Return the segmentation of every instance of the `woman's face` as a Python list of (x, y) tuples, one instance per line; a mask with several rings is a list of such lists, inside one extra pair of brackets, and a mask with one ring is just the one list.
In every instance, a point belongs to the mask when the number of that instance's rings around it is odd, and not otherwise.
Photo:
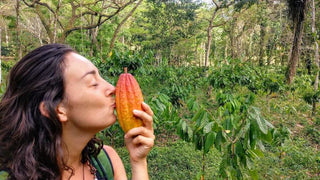
[(65, 60), (64, 76), (65, 82), (65, 97), (62, 104), (66, 112), (66, 121), (62, 122), (68, 127), (74, 128), (81, 131), (89, 131), (96, 132), (105, 128), (113, 124), (116, 120), (116, 116), (114, 115), (115, 105), (114, 95), (115, 91), (115, 87), (106, 81), (100, 76), (97, 68), (88, 60), (84, 57), (76, 53), (71, 52), (66, 55)]

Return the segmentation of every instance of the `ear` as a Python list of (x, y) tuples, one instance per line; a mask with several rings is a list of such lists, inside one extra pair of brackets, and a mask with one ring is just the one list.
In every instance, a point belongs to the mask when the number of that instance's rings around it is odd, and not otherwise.
[(60, 121), (62, 122), (66, 122), (68, 120), (67, 116), (67, 112), (64, 102), (60, 102), (57, 107), (56, 110), (57, 115)]
[(41, 114), (46, 117), (49, 118), (49, 113), (46, 107), (45, 106), (44, 102), (42, 101), (40, 104), (39, 109)]

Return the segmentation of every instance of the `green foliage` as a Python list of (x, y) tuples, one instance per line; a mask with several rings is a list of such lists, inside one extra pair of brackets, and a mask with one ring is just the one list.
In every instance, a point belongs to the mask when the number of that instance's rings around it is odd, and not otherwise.
[(309, 89), (307, 89), (304, 94), (303, 97), (303, 98), (308, 104), (312, 105), (314, 103), (319, 102), (320, 98), (320, 90), (316, 91)]
[(190, 51), (185, 51), (186, 42), (192, 49), (194, 45), (194, 37), (198, 35), (200, 30), (200, 23), (197, 19), (197, 11), (200, 7), (199, 3), (189, 0), (174, 1), (168, 0), (165, 1), (151, 0), (146, 4), (146, 6), (135, 18), (135, 23), (130, 31), (132, 35), (132, 42), (144, 48), (144, 50), (155, 49), (157, 50), (157, 54), (162, 56), (163, 58), (167, 58), (172, 64), (176, 64), (180, 61), (192, 61), (195, 54)]
[(242, 63), (240, 60), (236, 59), (228, 59), (228, 64), (223, 64), (219, 67), (215, 69), (213, 69), (209, 76), (210, 83), (214, 88), (219, 89), (230, 90), (232, 93), (236, 87), (237, 86), (246, 86), (251, 90), (254, 92), (256, 91), (258, 87), (256, 87), (256, 79), (259, 77), (253, 66), (246, 63)]
[(147, 101), (154, 113), (153, 120), (154, 118), (155, 134), (156, 134), (160, 133), (162, 129), (167, 131), (172, 132), (176, 129), (174, 129), (174, 125), (179, 119), (178, 113), (177, 110), (170, 101), (170, 97), (169, 97), (165, 94), (160, 93), (153, 96)]
[(284, 75), (280, 73), (278, 69), (273, 69), (273, 67), (269, 67), (267, 68), (254, 66), (249, 63), (243, 63), (239, 60), (235, 59), (228, 59), (228, 64), (221, 64), (219, 68), (213, 69), (209, 77), (210, 83), (214, 88), (219, 89), (227, 90), (233, 92), (240, 87), (245, 87), (256, 94), (264, 92), (268, 94), (279, 92), (284, 92), (288, 88), (284, 82)]
[[(254, 167), (253, 159), (263, 157), (263, 152), (265, 149), (264, 143), (271, 143), (273, 140), (273, 135), (274, 129), (273, 125), (262, 116), (259, 109), (252, 106), (254, 99), (254, 94), (242, 95), (235, 95), (221, 91), (216, 96), (216, 106), (215, 113), (211, 113), (196, 103), (195, 99), (190, 99), (187, 104), (187, 111), (190, 112), (189, 119), (181, 119), (176, 130), (182, 139), (193, 142), (196, 149), (203, 151), (204, 155), (208, 153), (213, 146), (222, 153), (222, 159), (219, 172), (220, 176), (224, 178), (231, 178), (242, 179), (250, 175), (254, 179), (258, 179), (257, 172)], [(244, 170), (249, 169), (249, 173)]]
[(3, 71), (6, 75), (8, 73), (15, 64), (17, 62), (13, 61), (2, 61), (1, 63), (1, 67), (2, 73)]
[[(192, 144), (181, 141), (177, 141), (164, 146), (157, 146), (153, 148), (148, 156), (148, 166), (150, 179), (157, 180), (172, 180), (185, 179), (196, 180), (201, 164), (196, 160), (202, 158), (201, 152), (195, 152)], [(217, 179), (218, 175), (218, 171), (220, 159), (219, 152), (213, 149), (208, 155), (206, 161), (207, 164), (206, 167), (208, 170), (205, 179)], [(130, 163), (128, 153), (125, 148), (117, 148), (117, 150), (124, 163), (126, 171), (127, 169), (129, 179), (131, 178)]]
[(259, 167), (258, 171), (261, 176), (268, 180), (277, 179), (280, 177), (284, 179), (318, 179), (319, 175), (320, 165), (320, 152), (313, 149), (307, 141), (301, 138), (297, 138), (296, 140), (288, 140), (284, 141), (281, 151), (275, 147), (270, 147), (270, 151), (265, 152), (265, 157), (261, 159), (256, 161)]

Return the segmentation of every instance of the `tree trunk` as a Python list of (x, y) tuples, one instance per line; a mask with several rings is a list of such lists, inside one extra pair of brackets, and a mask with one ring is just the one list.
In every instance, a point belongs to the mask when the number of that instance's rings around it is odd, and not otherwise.
[[(314, 89), (316, 93), (318, 91), (319, 81), (319, 69), (320, 71), (319, 65), (320, 67), (319, 60), (319, 50), (317, 40), (317, 34), (315, 28), (315, 4), (314, 0), (312, 0), (312, 32), (314, 39), (315, 44), (314, 49), (314, 54), (315, 52), (314, 58), (315, 58), (314, 62), (315, 62), (317, 68), (316, 69), (316, 75), (314, 85)], [(316, 103), (318, 102), (313, 102), (312, 116), (313, 114), (314, 116), (316, 109)]]
[(290, 84), (292, 83), (296, 72), (296, 68), (299, 58), (299, 51), (302, 37), (303, 29), (303, 20), (301, 20), (299, 19), (295, 24), (294, 33), (294, 37), (291, 50), (291, 53), (288, 65), (287, 79), (287, 83)]
[(314, 47), (314, 54), (315, 52), (314, 59), (315, 57), (314, 61), (316, 65), (317, 69), (317, 70), (314, 86), (315, 91), (319, 90), (318, 89), (319, 81), (319, 72), (320, 68), (318, 67), (320, 67), (319, 60), (319, 49), (316, 36), (317, 37), (315, 25), (315, 13), (316, 15), (315, 8), (315, 4), (314, 0), (312, 0), (312, 32), (314, 39), (315, 46)]
[(1, 72), (2, 68), (1, 64), (2, 62), (2, 57), (1, 59), (2, 55), (2, 51), (1, 53), (2, 45), (1, 47), (2, 43), (2, 40), (1, 42), (2, 38), (2, 30), (0, 26), (0, 86), (2, 82), (2, 70)]
[(290, 59), (289, 57), (288, 70), (286, 75), (287, 79), (287, 83), (290, 84), (292, 83), (296, 72), (296, 67), (298, 63), (299, 57), (299, 51), (301, 43), (301, 41), (303, 33), (303, 25), (305, 17), (307, 5), (308, 0), (304, 0), (300, 1), (293, 1), (295, 2), (290, 1), (291, 5), (292, 6), (288, 6), (291, 8), (291, 11), (296, 11), (291, 13), (293, 19), (294, 29), (294, 36), (292, 45)]
[(219, 8), (217, 6), (215, 10), (213, 13), (211, 18), (209, 22), (209, 25), (207, 31), (207, 41), (205, 55), (205, 62), (204, 66), (207, 66), (208, 64), (209, 57), (210, 53), (211, 44), (212, 40), (212, 36), (213, 22), (215, 18), (217, 12)]
[(231, 49), (231, 56), (234, 60), (236, 57), (236, 48), (235, 44), (234, 29), (236, 28), (235, 25), (235, 21), (237, 20), (233, 19), (230, 26), (231, 26), (231, 28), (229, 32), (230, 41)]
[(263, 19), (262, 22), (260, 24), (260, 44), (259, 59), (259, 66), (263, 66), (264, 64), (264, 57), (265, 47), (264, 49), (265, 44), (264, 41), (266, 33), (266, 24)]
[(144, 0), (139, 0), (137, 4), (135, 6), (127, 15), (119, 24), (116, 29), (113, 35), (110, 45), (109, 49), (109, 53), (108, 53), (109, 55), (111, 51), (112, 52), (114, 46), (115, 40), (117, 36), (117, 35), (120, 30), (122, 26), (132, 15), (137, 8), (141, 3)]
[(22, 51), (20, 37), (20, 29), (19, 25), (20, 17), (20, 0), (16, 0), (16, 34), (17, 38), (16, 36), (17, 39), (16, 39), (18, 54), (18, 59), (21, 59), (22, 57)]

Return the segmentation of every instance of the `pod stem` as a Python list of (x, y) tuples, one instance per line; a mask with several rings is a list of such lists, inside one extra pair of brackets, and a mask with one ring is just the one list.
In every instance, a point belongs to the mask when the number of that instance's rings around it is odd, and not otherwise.
[(127, 73), (127, 67), (124, 67), (124, 73)]

